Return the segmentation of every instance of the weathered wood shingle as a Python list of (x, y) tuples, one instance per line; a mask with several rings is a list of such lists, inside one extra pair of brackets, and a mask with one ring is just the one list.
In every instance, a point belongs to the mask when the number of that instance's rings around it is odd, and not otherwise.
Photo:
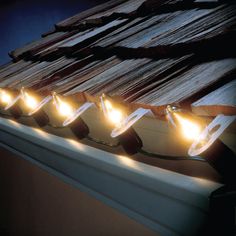
[[(167, 104), (176, 103), (190, 108), (193, 102), (193, 111), (200, 113), (200, 109), (208, 109), (208, 114), (228, 113), (235, 114), (235, 103), (235, 99), (226, 99), (228, 92), (230, 97), (235, 90), (236, 54), (235, 44), (236, 36), (236, 4), (232, 1), (181, 1), (125, 0), (108, 2), (58, 23), (53, 31), (46, 34), (40, 39), (21, 48), (14, 50), (10, 54), (14, 62), (0, 68), (0, 87), (9, 87), (18, 89), (22, 86), (34, 89), (38, 94), (47, 91), (56, 91), (67, 96), (86, 94), (95, 99), (103, 93), (120, 98), (127, 106), (131, 105), (144, 106), (158, 111)], [(222, 90), (222, 96), (218, 95)]]

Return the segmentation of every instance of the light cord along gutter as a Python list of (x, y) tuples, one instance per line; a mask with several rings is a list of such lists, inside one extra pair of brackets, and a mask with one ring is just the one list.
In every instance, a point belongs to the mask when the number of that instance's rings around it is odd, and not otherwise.
[[(225, 116), (221, 115), (216, 117), (214, 121), (202, 132), (202, 126), (193, 120), (182, 116), (183, 111), (175, 106), (168, 105), (166, 109), (166, 115), (167, 119), (176, 130), (180, 131), (185, 138), (193, 142), (188, 152), (191, 157), (189, 158), (177, 157), (179, 156), (171, 157), (160, 155), (156, 153), (151, 153), (142, 149), (142, 141), (132, 126), (148, 113), (152, 114), (150, 109), (139, 108), (129, 115), (122, 111), (118, 105), (109, 97), (104, 94), (100, 97), (100, 104), (104, 115), (109, 123), (114, 127), (111, 133), (111, 137), (119, 140), (118, 144), (114, 145), (110, 144), (89, 136), (89, 129), (86, 123), (82, 120), (81, 115), (95, 104), (90, 102), (86, 102), (79, 107), (75, 109), (73, 105), (63, 96), (59, 95), (54, 92), (42, 99), (29, 90), (24, 88), (19, 91), (6, 88), (0, 88), (0, 105), (4, 110), (8, 110), (11, 115), (1, 114), (5, 117), (11, 116), (16, 119), (23, 117), (33, 117), (40, 127), (46, 126), (50, 126), (54, 128), (63, 128), (68, 126), (78, 139), (86, 138), (91, 141), (111, 147), (116, 147), (121, 144), (127, 154), (131, 155), (139, 153), (152, 157), (169, 160), (191, 160), (204, 161), (199, 155), (205, 158), (223, 177), (228, 182), (232, 182), (236, 178), (236, 174), (234, 170), (236, 163), (235, 154), (225, 145), (221, 142), (218, 138), (228, 126), (234, 121), (236, 116)], [(60, 116), (65, 118), (61, 126), (51, 124), (49, 118), (43, 108), (43, 107), (52, 100)], [(27, 111), (27, 115), (24, 115), (19, 105), (19, 100), (22, 100)]]
[[(20, 97), (24, 103), (29, 109), (27, 114), (23, 114), (19, 117), (25, 118), (29, 118), (33, 117), (38, 125), (41, 127), (47, 126), (51, 127), (55, 129), (64, 129), (67, 127), (71, 129), (78, 139), (85, 138), (92, 142), (105, 146), (114, 148), (121, 145), (120, 140), (117, 144), (112, 144), (102, 140), (97, 139), (89, 135), (89, 129), (83, 127), (83, 131), (85, 130), (86, 132), (81, 132), (80, 130), (81, 120), (80, 116), (90, 108), (96, 105), (90, 102), (83, 103), (78, 109), (73, 109), (70, 104), (63, 101), (63, 106), (59, 107), (63, 99), (64, 98), (60, 98), (60, 103), (55, 104), (55, 97), (53, 101), (56, 106), (58, 113), (62, 110), (66, 118), (63, 123), (63, 125), (55, 125), (50, 122), (47, 115), (46, 119), (42, 118), (40, 110), (45, 105), (52, 100), (53, 96), (60, 96), (55, 93), (47, 96), (39, 102), (37, 100), (35, 95), (27, 91), (23, 88), (21, 91)], [(151, 110), (147, 109), (139, 108), (128, 116), (123, 117), (122, 113), (116, 109), (109, 118), (116, 122), (120, 120), (120, 125), (116, 127), (112, 130), (111, 137), (116, 138), (125, 133), (129, 130), (129, 138), (132, 133), (132, 126), (147, 114), (152, 114)], [(199, 161), (206, 161), (202, 158), (198, 157), (192, 157), (188, 158), (181, 156), (168, 156), (150, 152), (143, 150), (141, 144), (135, 151), (131, 153), (132, 155), (135, 153), (139, 153), (149, 157), (154, 158), (166, 160), (184, 161), (188, 160)], [(125, 142), (126, 139), (123, 136), (123, 139), (119, 139), (123, 142), (123, 147), (131, 146), (132, 149), (134, 144)], [(10, 114), (1, 114), (2, 117), (9, 118), (14, 117)], [(113, 115), (118, 113), (118, 118)], [(104, 105), (103, 101), (100, 105)], [(61, 109), (66, 106), (66, 109)], [(9, 98), (4, 100), (10, 100)], [(135, 138), (133, 142), (136, 142)], [(138, 140), (138, 141), (140, 145), (140, 140)], [(127, 152), (128, 154), (131, 152)]]

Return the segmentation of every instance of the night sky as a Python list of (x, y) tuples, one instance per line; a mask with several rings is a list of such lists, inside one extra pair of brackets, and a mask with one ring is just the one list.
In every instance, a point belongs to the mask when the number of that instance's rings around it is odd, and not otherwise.
[(106, 0), (60, 0), (22, 0), (18, 1), (14, 0), (0, 0), (0, 27), (1, 31), (0, 42), (0, 65), (10, 61), (10, 57), (8, 56), (8, 52), (24, 45), (32, 41), (40, 38), (41, 34), (52, 29), (54, 24), (77, 13), (92, 7), (101, 3), (105, 2)]

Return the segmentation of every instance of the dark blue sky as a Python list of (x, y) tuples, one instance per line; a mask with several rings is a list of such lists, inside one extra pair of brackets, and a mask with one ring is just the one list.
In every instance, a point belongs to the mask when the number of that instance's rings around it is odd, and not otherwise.
[(63, 0), (21, 0), (17, 1), (11, 0), (0, 0), (0, 45), (0, 65), (10, 61), (8, 54), (8, 52), (14, 49), (22, 46), (27, 43), (40, 38), (41, 34), (51, 29), (53, 25), (61, 20), (71, 16), (77, 13), (92, 7), (98, 4), (107, 1), (105, 0)]

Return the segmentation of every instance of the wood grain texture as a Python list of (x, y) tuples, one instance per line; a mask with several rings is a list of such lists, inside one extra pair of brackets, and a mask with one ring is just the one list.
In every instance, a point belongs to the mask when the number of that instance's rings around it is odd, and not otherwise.
[[(22, 86), (34, 89), (38, 94), (47, 91), (56, 91), (66, 96), (79, 97), (84, 97), (90, 101), (98, 101), (99, 96), (104, 93), (116, 98), (127, 106), (149, 108), (161, 115), (168, 104), (178, 104), (201, 115), (216, 115), (222, 112), (229, 114), (235, 114), (233, 96), (235, 75), (236, 71), (236, 4), (232, 1), (212, 1), (204, 0), (200, 1), (160, 0), (112, 1), (101, 5), (58, 23), (55, 30), (48, 33), (42, 38), (19, 49), (14, 50), (11, 55), (15, 61), (0, 68), (0, 86), (18, 89)], [(221, 99), (218, 93), (222, 93)]]
[(122, 3), (126, 1), (127, 0), (112, 0), (105, 3), (87, 10), (80, 13), (64, 20), (56, 24), (56, 27), (59, 28), (65, 28), (69, 25), (73, 24), (76, 22), (81, 21), (84, 19), (97, 13), (106, 11), (106, 10), (111, 8)]
[(216, 116), (217, 114), (232, 115), (236, 115), (236, 80), (233, 80), (216, 90), (210, 93), (192, 104), (192, 109), (196, 114), (201, 115), (212, 116)]

